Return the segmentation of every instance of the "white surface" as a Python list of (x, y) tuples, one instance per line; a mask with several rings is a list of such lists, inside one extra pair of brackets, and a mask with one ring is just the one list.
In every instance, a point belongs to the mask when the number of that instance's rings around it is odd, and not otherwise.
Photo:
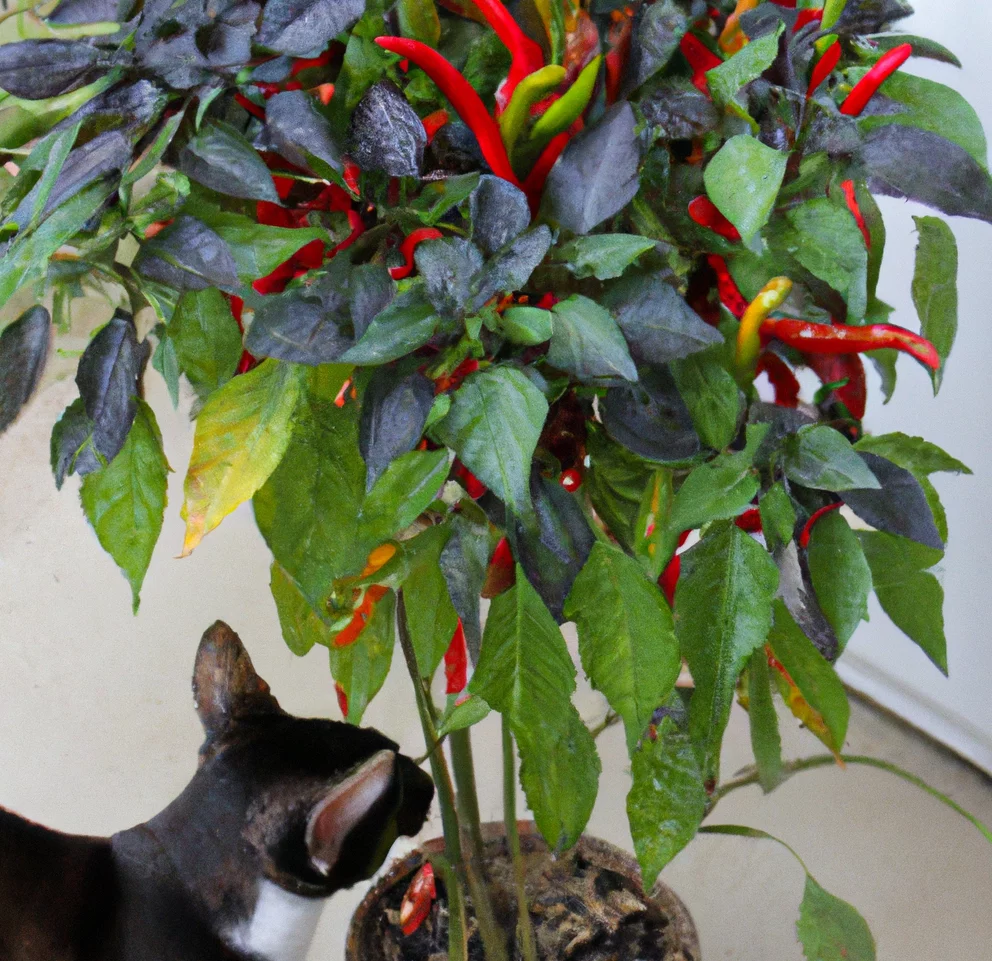
[[(992, 699), (988, 694), (992, 668), (992, 644), (989, 629), (992, 546), (992, 393), (989, 388), (992, 357), (992, 326), (989, 307), (992, 276), (992, 225), (956, 218), (949, 220), (959, 241), (960, 324), (958, 337), (939, 396), (931, 399), (926, 372), (907, 358), (899, 361), (899, 387), (890, 406), (881, 405), (873, 374), (869, 373), (870, 404), (865, 422), (874, 434), (897, 430), (927, 438), (966, 462), (975, 473), (971, 478), (936, 474), (934, 479), (947, 509), (951, 537), (943, 567), (950, 678), (945, 680), (921, 652), (892, 625), (873, 598), (870, 623), (861, 625), (841, 665), (843, 679), (992, 772)], [(951, 48), (963, 62), (964, 70), (920, 59), (912, 59), (905, 69), (958, 89), (976, 108), (987, 132), (992, 132), (992, 76), (990, 72), (988, 39), (992, 32), (992, 8), (972, 0), (916, 0), (917, 15), (900, 25), (900, 31), (933, 38)], [(919, 206), (881, 198), (889, 238), (879, 296), (897, 308), (891, 322), (916, 330), (918, 323), (910, 294), (916, 243), (912, 216), (934, 213)]]

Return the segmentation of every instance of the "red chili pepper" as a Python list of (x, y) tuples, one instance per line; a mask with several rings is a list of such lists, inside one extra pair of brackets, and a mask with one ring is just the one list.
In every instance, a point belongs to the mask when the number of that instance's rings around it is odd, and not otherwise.
[(738, 528), (747, 533), (758, 533), (762, 532), (762, 524), (760, 515), (760, 511), (756, 508), (751, 508), (735, 518), (735, 524)]
[(853, 180), (846, 180), (840, 185), (845, 197), (848, 208), (854, 217), (865, 241), (866, 248), (871, 249), (871, 236), (857, 199), (856, 188)]
[(807, 100), (811, 99), (819, 88), (828, 78), (840, 62), (842, 51), (839, 41), (835, 41), (823, 54), (819, 59), (812, 71), (810, 83), (806, 95)]
[(633, 16), (626, 11), (613, 11), (616, 18), (610, 28), (608, 36), (609, 50), (605, 57), (606, 87), (606, 99), (608, 104), (614, 104), (619, 97), (622, 83), (630, 56), (633, 28)]
[(463, 361), (449, 374), (440, 376), (435, 382), (435, 393), (439, 394), (458, 387), (465, 378), (479, 369), (479, 363), (477, 359), (473, 358), (468, 358)]
[(408, 58), (423, 70), (434, 81), (462, 119), (475, 135), (483, 156), (495, 175), (520, 187), (511, 165), (496, 122), (488, 112), (479, 95), (449, 61), (430, 47), (416, 40), (392, 37), (379, 37), (374, 41), (383, 49)]
[(838, 509), (842, 506), (841, 502), (837, 502), (819, 509), (810, 517), (804, 526), (799, 537), (798, 542), (799, 547), (804, 549), (808, 547), (810, 541), (813, 528), (818, 521), (825, 515), (833, 511)]
[(689, 216), (695, 223), (712, 231), (722, 237), (732, 242), (739, 242), (741, 237), (737, 229), (717, 208), (709, 198), (703, 194), (691, 201), (688, 207)]
[(444, 238), (440, 230), (430, 227), (416, 229), (406, 237), (400, 247), (400, 252), (404, 258), (404, 265), (389, 268), (390, 276), (395, 280), (403, 279), (411, 274), (414, 268), (414, 250), (422, 242), (429, 240)]
[(760, 329), (762, 341), (776, 339), (807, 354), (847, 354), (889, 348), (905, 352), (930, 369), (937, 370), (941, 365), (941, 359), (935, 347), (925, 338), (897, 326), (881, 324), (861, 327), (819, 324), (795, 319), (770, 319), (763, 322)]
[(468, 494), (473, 500), (477, 500), (487, 492), (487, 487), (470, 471), (462, 464), (456, 461), (456, 465), (453, 471), (454, 476), (459, 479)]
[(408, 936), (414, 933), (426, 919), (437, 896), (435, 878), (432, 866), (428, 861), (418, 871), (408, 887), (400, 906), (399, 921), (403, 935)]
[(423, 118), (422, 123), (424, 127), (428, 144), (432, 142), (438, 130), (449, 122), (449, 116), (447, 111), (443, 108), (434, 112)]
[(328, 259), (333, 257), (340, 252), (354, 244), (364, 231), (365, 227), (364, 222), (358, 212), (350, 209), (347, 213), (347, 218), (352, 230), (347, 238), (329, 251), (327, 255)]
[(307, 69), (316, 67), (327, 66), (333, 58), (335, 52), (333, 48), (329, 48), (315, 58), (295, 58), (290, 72), (291, 76), (295, 76)]
[(559, 482), (568, 492), (574, 492), (580, 488), (583, 480), (582, 475), (576, 468), (569, 468), (562, 472), (559, 478)]
[(349, 189), (353, 194), (358, 195), (360, 191), (359, 183), (361, 171), (357, 164), (349, 162), (344, 165), (342, 173), (342, 178)]
[(706, 258), (709, 265), (717, 275), (717, 288), (720, 301), (735, 318), (741, 319), (748, 308), (748, 302), (731, 275), (725, 259), (718, 255), (711, 255)]
[(666, 566), (658, 582), (667, 600), (669, 607), (674, 608), (675, 595), (681, 570), (681, 556), (676, 554), (669, 562)]
[[(471, 0), (492, 28), (511, 55), (511, 65), (506, 79), (498, 95), (504, 106), (508, 104), (516, 87), (522, 79), (544, 66), (544, 55), (540, 45), (525, 34), (511, 14), (499, 0)], [(416, 63), (416, 57), (409, 57)]]
[(507, 539), (504, 536), (498, 543), (491, 558), (490, 565), (499, 569), (512, 571), (514, 568), (514, 560), (511, 548)]
[(335, 682), (334, 688), (339, 708), (343, 717), (347, 718), (349, 709), (349, 703), (347, 694), (339, 683)]
[(705, 74), (710, 70), (721, 65), (724, 61), (712, 51), (697, 37), (691, 33), (686, 33), (680, 43), (680, 48), (693, 73), (692, 82), (701, 92), (709, 96), (708, 83)]
[(332, 83), (323, 83), (314, 88), (313, 92), (323, 105), (326, 106), (331, 102), (335, 91), (335, 85)]
[(899, 45), (882, 56), (878, 61), (854, 87), (841, 106), (840, 113), (850, 116), (859, 116), (882, 84), (912, 56), (912, 45), (907, 43)]
[(387, 593), (388, 589), (379, 585), (370, 585), (365, 591), (361, 603), (354, 613), (352, 619), (347, 626), (334, 637), (333, 645), (338, 648), (347, 647), (356, 641), (366, 625), (373, 612), (376, 603)]
[(467, 685), (467, 670), (468, 660), (466, 640), (462, 623), (459, 617), (456, 628), (444, 657), (444, 662), (446, 681), (446, 695), (460, 694)]
[(266, 119), (265, 109), (256, 104), (244, 95), (240, 93), (235, 93), (235, 101), (244, 109), (253, 116), (263, 121)]
[(800, 389), (800, 384), (792, 370), (785, 361), (772, 351), (764, 351), (759, 358), (756, 370), (757, 374), (765, 373), (775, 391), (775, 405), (791, 408), (795, 408), (798, 404)]
[(799, 12), (794, 28), (794, 32), (798, 32), (808, 25), (809, 23), (822, 21), (824, 12), (823, 9), (807, 9)]
[(811, 354), (804, 355), (804, 363), (815, 372), (823, 384), (836, 384), (844, 382), (841, 386), (835, 387), (833, 393), (836, 399), (844, 404), (854, 419), (862, 420), (865, 414), (867, 399), (867, 386), (864, 365), (858, 354)]
[(572, 136), (571, 130), (555, 136), (546, 146), (523, 183), (523, 188), (529, 199), (532, 212), (536, 212), (539, 205), (544, 186), (552, 168), (566, 148)]

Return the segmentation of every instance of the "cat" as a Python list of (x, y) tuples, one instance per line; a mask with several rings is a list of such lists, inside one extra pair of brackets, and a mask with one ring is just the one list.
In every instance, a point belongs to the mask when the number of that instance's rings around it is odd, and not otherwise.
[(422, 828), (435, 793), (432, 780), (381, 733), (327, 720), (297, 718), (284, 712), (254, 669), (238, 635), (219, 621), (202, 635), (192, 679), (196, 708), (206, 733), (196, 774), (179, 797), (151, 821), (107, 838), (72, 836), (49, 830), (0, 808), (0, 961), (304, 961), (326, 897), (376, 873), (398, 835), (412, 836)]

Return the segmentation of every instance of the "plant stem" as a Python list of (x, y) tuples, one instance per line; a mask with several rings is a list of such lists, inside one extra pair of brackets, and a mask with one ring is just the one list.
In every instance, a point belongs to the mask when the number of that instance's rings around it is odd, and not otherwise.
[(465, 729), (453, 732), (448, 736), (456, 787), (459, 821), (466, 833), (471, 856), (463, 859), (463, 865), (483, 943), (488, 961), (508, 961), (506, 939), (496, 920), (490, 891), (485, 874), (485, 846), (481, 830), (481, 818), (477, 792), (469, 730)]
[[(452, 781), (443, 750), (436, 750), (438, 738), (430, 702), (422, 682), (407, 624), (403, 591), (398, 591), (397, 628), (400, 644), (413, 685), (419, 715), (424, 735), (441, 814), (447, 864), (456, 866), (462, 863), (461, 840)], [(446, 877), (449, 913), (449, 961), (467, 961), (467, 930), (462, 880), (457, 870), (451, 870)]]
[(594, 739), (598, 739), (598, 737), (608, 729), (617, 724), (621, 719), (620, 715), (611, 710), (608, 710), (602, 721), (597, 725), (589, 729), (590, 733)]
[[(939, 791), (917, 776), (889, 762), (880, 759), (862, 755), (840, 755), (840, 759), (846, 764), (868, 766), (883, 770), (895, 775), (919, 788), (932, 796), (970, 822), (992, 844), (992, 830), (976, 817), (946, 795)], [(738, 777), (723, 784), (714, 792), (707, 814), (711, 813), (717, 802), (733, 791), (759, 783), (759, 776), (756, 767), (747, 767)], [(817, 768), (836, 765), (838, 760), (834, 755), (826, 754), (794, 760), (783, 765), (783, 774), (787, 777), (800, 772)]]
[(515, 876), (518, 914), (518, 937), (523, 961), (538, 961), (533, 929), (528, 907), (526, 893), (526, 871), (522, 855), (516, 812), (516, 776), (513, 738), (507, 721), (504, 717), (502, 725), (504, 815), (504, 825)]

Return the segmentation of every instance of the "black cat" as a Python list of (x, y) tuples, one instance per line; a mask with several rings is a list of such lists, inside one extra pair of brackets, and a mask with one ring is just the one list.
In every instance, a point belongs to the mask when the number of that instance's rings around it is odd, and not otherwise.
[(432, 780), (380, 733), (332, 721), (296, 718), (283, 712), (255, 670), (238, 636), (220, 621), (203, 634), (192, 678), (196, 707), (206, 732), (197, 772), (183, 793), (153, 820), (108, 839), (63, 835), (0, 809), (0, 961), (304, 961), (325, 898), (375, 873), (398, 835), (413, 835), (421, 829), (433, 798)]

